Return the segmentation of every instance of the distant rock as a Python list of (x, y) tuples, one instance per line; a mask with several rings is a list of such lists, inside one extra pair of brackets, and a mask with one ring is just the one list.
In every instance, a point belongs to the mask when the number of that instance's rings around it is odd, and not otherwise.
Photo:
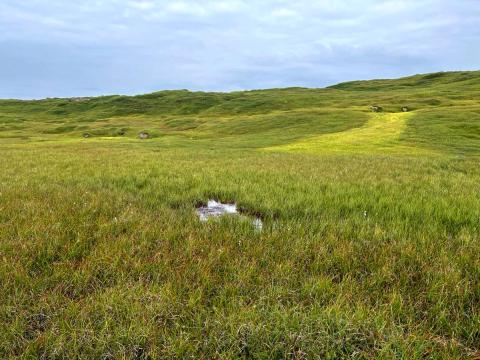
[(142, 139), (149, 139), (150, 137), (149, 133), (144, 131), (143, 131), (139, 133), (139, 138)]
[(401, 112), (409, 112), (409, 108), (407, 106), (403, 106), (401, 110), (403, 111)]
[(80, 102), (87, 101), (93, 98), (89, 97), (74, 97), (69, 99), (69, 100), (73, 102)]
[(84, 133), (82, 136), (84, 137), (82, 138), (89, 138), (92, 136), (88, 133)]

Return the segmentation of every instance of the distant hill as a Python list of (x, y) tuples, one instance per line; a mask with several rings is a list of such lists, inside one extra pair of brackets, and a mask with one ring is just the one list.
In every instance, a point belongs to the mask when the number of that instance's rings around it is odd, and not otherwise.
[(383, 113), (400, 113), (404, 107), (415, 114), (401, 134), (403, 140), (419, 145), (438, 147), (440, 143), (447, 144), (449, 149), (467, 146), (464, 150), (468, 152), (476, 152), (480, 109), (480, 71), (446, 72), (418, 75), (392, 80), (376, 80), (347, 82), (321, 89), (293, 88), (246, 91), (226, 93), (179, 91), (163, 91), (137, 96), (106, 96), (90, 98), (59, 98), (34, 101), (0, 100), (0, 138), (40, 140), (51, 140), (65, 138), (81, 138), (85, 132), (90, 137), (125, 137), (136, 138), (140, 131), (148, 131), (152, 138), (170, 135), (204, 139), (237, 136), (243, 146), (256, 148), (279, 145), (314, 135), (343, 131), (360, 126), (368, 121), (373, 105), (380, 107)]

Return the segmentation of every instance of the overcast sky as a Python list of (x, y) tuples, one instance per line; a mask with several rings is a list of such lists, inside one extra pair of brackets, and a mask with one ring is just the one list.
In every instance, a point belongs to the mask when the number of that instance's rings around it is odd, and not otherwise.
[(145, 93), (165, 89), (180, 89), (226, 91), (245, 89), (297, 86), (320, 87), (347, 80), (393, 77), (434, 71), (480, 69), (480, 0), (263, 0), (28, 0), (0, 0), (0, 98), (33, 98)]

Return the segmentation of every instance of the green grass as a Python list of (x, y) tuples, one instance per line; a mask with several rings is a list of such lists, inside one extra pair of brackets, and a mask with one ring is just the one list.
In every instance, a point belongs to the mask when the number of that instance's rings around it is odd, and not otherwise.
[(374, 153), (400, 153), (404, 155), (409, 153), (416, 154), (423, 150), (413, 146), (409, 147), (405, 145), (400, 141), (400, 137), (407, 126), (407, 122), (411, 114), (407, 113), (390, 113), (386, 114), (372, 114), (371, 118), (364, 126), (351, 129), (347, 131), (319, 135), (284, 145), (270, 148), (273, 151), (283, 151), (321, 154), (330, 152), (357, 153), (373, 154)]
[[(132, 97), (113, 96), (81, 100), (0, 101), (0, 358), (169, 358), (253, 358), (466, 359), (480, 356), (480, 167), (480, 71), (421, 75), (402, 79), (347, 83), (324, 89), (278, 89), (224, 94), (175, 91)], [(264, 231), (258, 232), (246, 219), (226, 218), (204, 224), (197, 220), (194, 206), (211, 198), (236, 202), (245, 212), (262, 216)], [(383, 113), (371, 113), (369, 105), (382, 105)], [(147, 131), (154, 137), (139, 141), (138, 132)], [(402, 114), (401, 106), (407, 106), (413, 111)]]

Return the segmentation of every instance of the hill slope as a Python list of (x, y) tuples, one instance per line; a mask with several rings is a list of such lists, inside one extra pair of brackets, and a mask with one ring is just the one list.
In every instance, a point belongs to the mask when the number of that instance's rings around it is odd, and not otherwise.
[[(0, 101), (0, 139), (58, 140), (70, 138), (78, 139), (87, 132), (91, 137), (119, 137), (136, 138), (139, 132), (145, 130), (155, 137), (176, 136), (182, 138), (225, 140), (230, 146), (237, 142), (242, 146), (261, 147), (287, 144), (308, 137), (327, 133), (343, 131), (364, 125), (371, 117), (370, 105), (380, 105), (384, 112), (400, 112), (404, 105), (415, 115), (410, 117), (399, 139), (415, 146), (441, 148), (448, 151), (478, 152), (476, 144), (479, 122), (479, 112), (480, 72), (455, 72), (421, 75), (395, 80), (378, 80), (344, 83), (325, 89), (310, 89), (294, 88), (228, 93), (211, 93), (180, 91), (166, 91), (133, 97), (121, 96), (111, 96), (96, 98), (52, 99), (37, 101)], [(235, 136), (235, 141), (230, 140), (230, 136)]]

